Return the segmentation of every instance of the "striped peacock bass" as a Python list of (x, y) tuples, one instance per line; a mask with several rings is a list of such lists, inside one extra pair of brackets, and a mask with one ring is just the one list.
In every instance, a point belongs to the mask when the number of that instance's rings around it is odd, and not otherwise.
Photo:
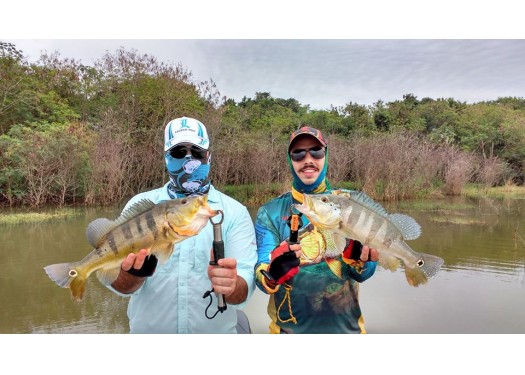
[(69, 288), (73, 299), (79, 301), (83, 299), (86, 281), (92, 272), (96, 271), (97, 278), (104, 284), (109, 285), (118, 277), (122, 261), (131, 253), (136, 253), (143, 249), (156, 256), (162, 265), (171, 255), (175, 244), (199, 233), (208, 222), (210, 217), (217, 215), (218, 211), (212, 209), (208, 206), (207, 195), (162, 201), (158, 205), (148, 200), (142, 200), (132, 205), (126, 210), (114, 221), (104, 218), (97, 219), (90, 223), (86, 232), (88, 241), (95, 249), (78, 262), (47, 265), (44, 269), (50, 278), (63, 288)]
[(421, 228), (417, 222), (409, 216), (402, 214), (388, 214), (385, 209), (362, 192), (352, 193), (335, 190), (330, 194), (303, 194), (304, 199), (302, 204), (294, 204), (294, 207), (305, 215), (315, 227), (332, 234), (333, 240), (342, 253), (347, 238), (358, 240), (363, 244), (376, 249), (379, 254), (379, 264), (384, 268), (393, 271), (403, 265), (407, 282), (413, 286), (420, 286), (436, 275), (444, 261), (440, 257), (415, 251), (404, 241), (418, 238), (421, 233)]

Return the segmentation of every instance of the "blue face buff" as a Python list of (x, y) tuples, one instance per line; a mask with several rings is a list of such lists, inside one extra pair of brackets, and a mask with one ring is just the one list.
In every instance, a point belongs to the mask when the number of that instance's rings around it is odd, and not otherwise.
[(165, 162), (170, 178), (170, 183), (168, 186), (168, 193), (173, 198), (179, 198), (195, 194), (205, 194), (210, 189), (210, 182), (208, 177), (210, 169), (211, 154), (202, 159), (194, 157), (193, 152), (186, 155), (181, 158), (175, 158), (171, 156), (170, 152), (165, 152)]

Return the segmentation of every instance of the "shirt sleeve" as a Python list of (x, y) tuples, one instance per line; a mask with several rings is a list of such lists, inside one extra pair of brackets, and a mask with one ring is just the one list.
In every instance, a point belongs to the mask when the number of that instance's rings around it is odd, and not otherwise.
[[(224, 234), (225, 256), (231, 258), (237, 259), (237, 274), (246, 281), (248, 288), (248, 294), (246, 299), (243, 303), (236, 305), (236, 309), (240, 309), (245, 305), (252, 295), (255, 289), (254, 273), (254, 269), (257, 258), (257, 251), (253, 221), (246, 207), (243, 207), (229, 224), (226, 231), (223, 231)], [(228, 212), (234, 212), (233, 210)]]
[(270, 253), (281, 243), (279, 232), (275, 227), (266, 208), (264, 206), (259, 209), (256, 220), (255, 228), (257, 243), (257, 263), (255, 269), (256, 286), (262, 291), (267, 294), (275, 293), (278, 289), (278, 285), (275, 289), (270, 288), (265, 282), (265, 278), (260, 271), (268, 269), (270, 261)]
[(358, 282), (363, 282), (370, 278), (375, 272), (377, 266), (377, 262), (370, 261), (366, 262), (359, 261), (355, 261), (355, 263), (351, 264), (346, 261), (344, 262), (349, 265), (348, 269), (349, 274), (351, 278)]

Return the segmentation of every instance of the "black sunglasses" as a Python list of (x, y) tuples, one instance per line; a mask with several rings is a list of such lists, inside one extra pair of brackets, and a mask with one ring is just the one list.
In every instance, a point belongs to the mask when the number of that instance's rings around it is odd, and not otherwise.
[(311, 156), (315, 159), (321, 159), (325, 157), (325, 149), (322, 147), (317, 146), (312, 148), (306, 149), (297, 149), (291, 152), (290, 155), (291, 160), (297, 162), (303, 160), (306, 156), (307, 152), (309, 152)]
[(170, 154), (172, 158), (178, 159), (182, 159), (186, 157), (188, 149), (190, 151), (192, 156), (197, 159), (202, 159), (206, 157), (208, 151), (200, 148), (194, 147), (189, 148), (185, 146), (177, 146), (170, 150), (169, 153)]

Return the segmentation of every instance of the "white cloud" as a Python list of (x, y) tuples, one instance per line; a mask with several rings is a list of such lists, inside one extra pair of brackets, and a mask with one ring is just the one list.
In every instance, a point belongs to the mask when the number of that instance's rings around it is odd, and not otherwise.
[(135, 49), (141, 53), (153, 55), (161, 61), (172, 63), (182, 63), (199, 81), (213, 79), (222, 94), (239, 101), (245, 96), (252, 97), (258, 92), (270, 92), (273, 97), (293, 98), (316, 109), (326, 109), (331, 105), (340, 106), (349, 102), (370, 105), (380, 99), (384, 101), (400, 100), (404, 94), (412, 93), (418, 97), (445, 98), (451, 97), (457, 100), (471, 102), (496, 99), (502, 96), (524, 97), (525, 92), (525, 40), (143, 40), (41, 40), (25, 40), (9, 40), (33, 60), (37, 58), (42, 50), (49, 52), (58, 51), (62, 57), (74, 58), (90, 65), (107, 52), (114, 53), (118, 48)]

